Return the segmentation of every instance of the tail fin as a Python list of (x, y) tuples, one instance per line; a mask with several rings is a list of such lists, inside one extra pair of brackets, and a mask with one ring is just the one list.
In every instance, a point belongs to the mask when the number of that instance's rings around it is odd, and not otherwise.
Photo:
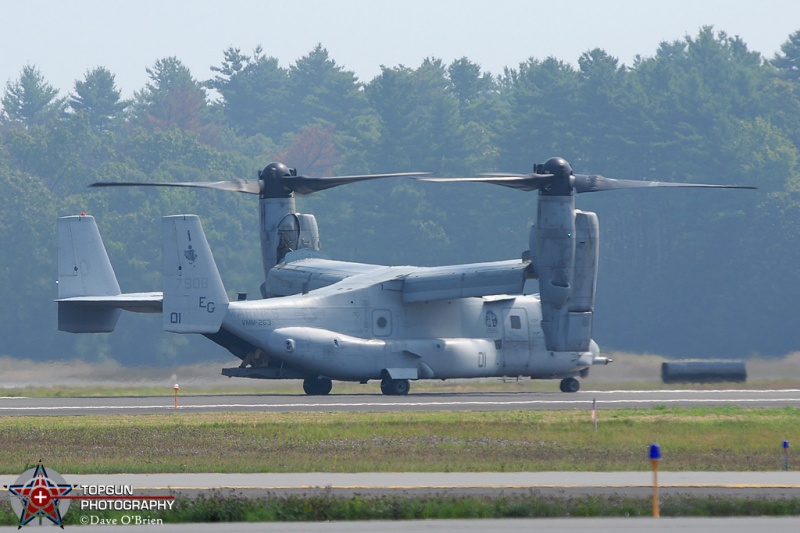
[[(57, 226), (58, 240), (58, 299), (91, 296), (115, 296), (121, 293), (120, 288), (93, 216), (80, 215), (59, 218)], [(112, 332), (120, 314), (120, 309), (96, 307), (89, 307), (71, 302), (58, 302), (58, 330), (77, 333)]]
[(164, 216), (162, 225), (164, 290), (163, 295), (163, 328), (168, 331), (183, 333), (216, 333), (220, 328), (228, 307), (229, 301), (211, 251), (202, 229), (199, 218), (195, 215)]

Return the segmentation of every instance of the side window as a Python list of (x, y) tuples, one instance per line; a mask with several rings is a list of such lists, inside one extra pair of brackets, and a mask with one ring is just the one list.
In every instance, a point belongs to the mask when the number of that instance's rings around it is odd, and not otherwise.
[(522, 328), (521, 321), (520, 317), (517, 315), (512, 315), (508, 318), (510, 318), (510, 324), (512, 329), (514, 329), (518, 330)]
[(373, 334), (378, 337), (387, 337), (391, 335), (392, 331), (392, 318), (390, 310), (386, 309), (377, 309), (372, 312), (373, 324)]

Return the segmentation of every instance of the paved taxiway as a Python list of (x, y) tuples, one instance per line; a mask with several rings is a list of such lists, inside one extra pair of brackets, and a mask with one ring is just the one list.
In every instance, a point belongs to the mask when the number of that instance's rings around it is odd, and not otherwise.
[[(650, 497), (651, 473), (639, 472), (424, 473), (369, 473), (228, 474), (66, 475), (67, 481), (72, 484), (115, 485), (131, 485), (137, 495), (179, 492), (183, 494), (214, 488), (224, 493), (229, 490), (242, 494), (263, 495), (297, 492), (311, 494), (318, 490), (329, 491), (346, 496), (347, 492), (364, 494), (392, 492), (405, 494), (422, 491), (454, 493), (479, 490), (510, 493), (522, 490), (562, 497), (596, 493), (592, 489), (646, 499)], [(242, 533), (261, 531), (294, 533), (319, 532), (332, 533), (460, 531), (495, 531), (499, 533), (516, 533), (526, 531), (561, 533), (600, 531), (648, 532), (653, 531), (715, 531), (733, 533), (762, 530), (777, 531), (800, 531), (800, 517), (736, 517), (732, 518), (576, 518), (541, 519), (386, 521), (279, 523), (170, 524), (125, 527), (125, 531), (162, 530), (192, 532), (197, 530)], [(798, 497), (800, 493), (800, 472), (660, 472), (659, 477), (662, 496), (671, 493), (724, 494), (745, 497)], [(69, 526), (70, 530), (114, 533), (120, 526)], [(15, 476), (0, 476), (0, 484), (13, 484)]]
[[(137, 495), (165, 495), (177, 492), (189, 497), (211, 490), (251, 497), (331, 494), (342, 497), (350, 497), (356, 494), (372, 496), (395, 495), (422, 497), (436, 494), (462, 496), (466, 495), (535, 494), (558, 497), (617, 496), (636, 498), (649, 498), (652, 490), (652, 474), (646, 471), (636, 472), (516, 472), (358, 473), (293, 473), (215, 474), (114, 474), (64, 475), (71, 485), (131, 486)], [(658, 474), (661, 495), (674, 495), (781, 499), (800, 498), (800, 475), (796, 472), (665, 472)], [(0, 475), (0, 485), (10, 485), (16, 482), (16, 476)]]
[[(227, 523), (173, 524), (138, 526), (68, 526), (69, 531), (82, 531), (96, 533), (118, 533), (122, 531), (134, 533), (144, 531), (174, 531), (180, 533), (194, 533), (199, 530), (215, 532), (234, 533), (278, 532), (283, 533), (314, 533), (429, 532), (434, 531), (449, 532), (454, 531), (467, 532), (528, 533), (532, 531), (539, 533), (584, 533), (601, 531), (633, 533), (697, 531), (727, 533), (741, 533), (757, 531), (800, 531), (800, 517), (735, 517), (730, 518), (600, 518), (508, 519), (442, 520), (331, 522), (272, 523)], [(17, 531), (16, 527), (0, 527), (0, 531)]]
[[(291, 491), (306, 491), (310, 489), (342, 490), (368, 492), (377, 490), (388, 491), (423, 490), (435, 491), (469, 489), (483, 489), (496, 493), (506, 490), (527, 490), (557, 489), (570, 490), (600, 488), (617, 491), (623, 489), (648, 489), (652, 483), (652, 473), (648, 471), (632, 472), (397, 472), (329, 473), (320, 472), (302, 473), (237, 473), (215, 474), (208, 473), (110, 474), (65, 475), (69, 483), (77, 485), (97, 485), (132, 486), (137, 493), (144, 491), (194, 491), (216, 489), (241, 491), (246, 490), (258, 490), (268, 492)], [(699, 489), (752, 490), (769, 489), (790, 492), (796, 497), (800, 496), (800, 472), (679, 472), (661, 471), (659, 475), (659, 486), (664, 489)], [(0, 477), (0, 485), (13, 484), (17, 476), (4, 475)]]
[[(334, 394), (327, 396), (314, 396), (277, 394), (251, 395), (183, 395), (179, 397), (179, 412), (248, 412), (373, 411), (441, 411), (543, 409), (578, 409), (590, 407), (593, 399), (597, 400), (598, 409), (631, 408), (645, 408), (661, 405), (671, 406), (736, 405), (743, 407), (780, 407), (800, 405), (800, 389), (781, 390), (722, 390), (700, 391), (672, 390), (642, 391), (588, 391), (571, 394), (554, 392), (413, 393), (407, 396), (395, 397), (376, 394)], [(144, 396), (140, 397), (57, 397), (50, 398), (0, 397), (0, 416), (50, 415), (123, 414), (139, 413), (144, 414), (175, 412), (173, 396)]]
[[(739, 533), (768, 530), (777, 531), (797, 531), (800, 526), (800, 518), (746, 518), (702, 519), (690, 518), (668, 519), (637, 518), (633, 519), (551, 519), (459, 520), (398, 522), (339, 523), (335, 522), (326, 524), (322, 527), (318, 524), (270, 524), (258, 531), (297, 533), (317, 532), (332, 533), (353, 533), (395, 531), (413, 532), (450, 531), (480, 532), (491, 531), (501, 533), (530, 533), (531, 531), (547, 533), (581, 533), (601, 531), (616, 532), (620, 531), (632, 533), (658, 531), (707, 531), (725, 533)], [(224, 529), (236, 533), (249, 533), (257, 529)]]

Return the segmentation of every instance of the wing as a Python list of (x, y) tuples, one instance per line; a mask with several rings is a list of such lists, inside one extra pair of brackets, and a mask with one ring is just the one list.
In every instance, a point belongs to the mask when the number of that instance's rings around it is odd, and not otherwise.
[(331, 290), (346, 288), (362, 288), (370, 285), (383, 284), (387, 289), (391, 286), (402, 293), (402, 298), (405, 303), (510, 294), (522, 294), (526, 280), (534, 277), (530, 261), (515, 260), (436, 267), (386, 266), (315, 259), (304, 259), (290, 263), (281, 264), (271, 270), (268, 278), (269, 288), (272, 296), (286, 296), (306, 293), (331, 286)]
[(530, 262), (519, 260), (504, 261), (415, 269), (404, 278), (403, 291), (403, 302), (416, 302), (471, 297), (478, 297), (503, 294), (522, 294), (526, 280), (533, 277)]
[(348, 278), (362, 274), (366, 274), (388, 268), (383, 266), (339, 261), (317, 258), (308, 258), (291, 262), (281, 263), (270, 270), (267, 279), (268, 294), (272, 297), (279, 296), (286, 296), (305, 293), (332, 285)]

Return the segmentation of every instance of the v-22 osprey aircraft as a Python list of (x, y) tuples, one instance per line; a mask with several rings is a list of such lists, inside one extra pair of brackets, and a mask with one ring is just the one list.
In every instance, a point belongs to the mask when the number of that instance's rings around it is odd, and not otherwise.
[[(266, 280), (259, 300), (230, 301), (197, 215), (165, 216), (162, 221), (163, 263), (163, 293), (122, 293), (93, 217), (84, 215), (63, 217), (58, 220), (58, 301), (59, 330), (77, 333), (113, 332), (121, 310), (162, 314), (164, 331), (202, 334), (242, 360), (240, 367), (224, 368), (223, 376), (268, 379), (302, 379), (304, 392), (311, 395), (329, 394), (333, 380), (363, 382), (380, 379), (383, 395), (406, 395), (413, 380), (494, 377), (529, 377), (533, 379), (559, 379), (562, 392), (577, 392), (590, 367), (609, 363), (591, 337), (598, 263), (599, 227), (596, 214), (575, 209), (575, 193), (654, 187), (755, 188), (737, 186), (669, 183), (612, 179), (597, 175), (574, 174), (569, 162), (555, 156), (526, 174), (495, 173), (463, 178), (429, 178), (420, 173), (308, 178), (281, 164), (271, 164), (260, 173), (258, 181), (166, 183), (101, 183), (94, 186), (154, 185), (214, 188), (259, 194), (261, 201), (261, 240)], [(318, 257), (318, 230), (312, 216), (296, 213), (293, 193), (306, 194), (346, 183), (390, 176), (409, 176), (427, 181), (488, 183), (539, 193), (536, 223), (530, 230), (529, 249), (521, 259), (439, 267), (385, 266), (336, 261)], [(539, 294), (525, 294), (525, 285), (538, 279)]]

